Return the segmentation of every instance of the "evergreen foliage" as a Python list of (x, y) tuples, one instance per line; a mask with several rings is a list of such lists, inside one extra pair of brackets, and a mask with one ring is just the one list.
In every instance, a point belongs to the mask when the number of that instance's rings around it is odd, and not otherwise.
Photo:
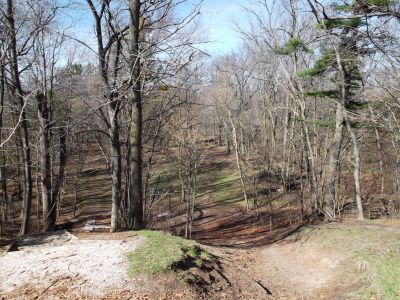
[(340, 96), (339, 95), (340, 91), (336, 89), (336, 90), (318, 91), (308, 91), (303, 94), (306, 96), (313, 97), (330, 98), (335, 99)]
[(291, 38), (281, 47), (277, 47), (274, 52), (279, 55), (289, 55), (298, 52), (302, 51), (305, 52), (311, 52), (311, 50), (307, 48), (304, 42), (299, 38)]
[(336, 62), (335, 54), (333, 50), (329, 50), (325, 51), (320, 59), (316, 61), (315, 65), (311, 68), (305, 70), (298, 73), (298, 76), (302, 78), (309, 76), (316, 76), (321, 74), (326, 71), (329, 67), (333, 66), (337, 63)]
[(366, 25), (365, 21), (364, 23), (360, 18), (355, 18), (353, 19), (323, 19), (320, 23), (316, 25), (317, 29), (322, 29), (327, 28), (325, 29), (331, 30), (337, 28), (357, 28)]

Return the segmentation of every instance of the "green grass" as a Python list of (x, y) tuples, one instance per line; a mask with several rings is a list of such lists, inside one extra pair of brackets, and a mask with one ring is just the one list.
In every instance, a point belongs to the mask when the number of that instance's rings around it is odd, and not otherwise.
[(365, 252), (360, 254), (359, 258), (368, 263), (369, 273), (365, 280), (368, 287), (361, 290), (359, 295), (363, 298), (369, 299), (373, 298), (386, 299), (400, 299), (400, 243), (396, 246), (391, 248), (387, 251), (383, 253), (377, 253)]
[(239, 175), (237, 174), (237, 170), (232, 167), (228, 168), (230, 169), (226, 169), (218, 170), (214, 175), (215, 179), (213, 183), (215, 188), (212, 194), (214, 201), (218, 203), (230, 203), (235, 204), (239, 206), (245, 206)]
[(136, 250), (127, 255), (130, 262), (129, 272), (132, 274), (144, 273), (153, 273), (165, 272), (173, 270), (179, 266), (179, 264), (189, 261), (194, 263), (197, 267), (201, 267), (203, 261), (212, 259), (210, 254), (206, 251), (202, 250), (195, 242), (161, 232), (155, 231), (144, 230), (139, 232), (145, 239), (144, 243)]
[[(197, 179), (198, 185), (197, 196), (196, 203), (199, 205), (209, 203), (209, 196), (216, 202), (220, 204), (227, 203), (231, 203), (238, 206), (244, 206), (243, 196), (241, 188), (240, 181), (236, 167), (224, 159), (222, 160), (217, 159), (211, 163), (206, 161), (200, 166)], [(169, 191), (173, 190), (178, 192), (169, 198), (171, 204), (176, 205), (181, 204), (180, 199), (180, 191), (181, 189), (179, 177), (177, 173), (177, 166), (170, 162), (165, 162), (153, 176), (150, 185), (153, 189), (156, 185), (160, 191)], [(158, 177), (161, 180), (158, 182)]]

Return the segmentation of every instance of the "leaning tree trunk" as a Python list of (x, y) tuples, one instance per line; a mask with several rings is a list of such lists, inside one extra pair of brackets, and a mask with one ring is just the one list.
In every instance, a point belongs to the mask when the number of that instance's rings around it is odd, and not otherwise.
[[(110, 82), (110, 75), (108, 63), (110, 57), (107, 53), (107, 49), (103, 44), (103, 37), (102, 22), (103, 14), (97, 12), (95, 6), (91, 0), (87, 0), (95, 20), (95, 26), (97, 41), (99, 65), (101, 76), (104, 86), (107, 90), (105, 97), (107, 101), (108, 121), (106, 121), (111, 142), (110, 150), (111, 154), (110, 162), (111, 166), (112, 187), (111, 224), (110, 232), (114, 232), (121, 227), (121, 198), (122, 174), (121, 145), (118, 118), (120, 107), (116, 85), (116, 81), (120, 64), (121, 46), (120, 36), (116, 38), (116, 47), (114, 51), (114, 68), (112, 72), (114, 79), (113, 83)], [(110, 46), (112, 41), (110, 38), (109, 44)]]
[(131, 66), (131, 76), (133, 92), (132, 91), (131, 106), (132, 104), (131, 119), (130, 146), (131, 146), (130, 177), (130, 188), (129, 197), (131, 204), (131, 210), (129, 213), (129, 221), (130, 227), (137, 228), (143, 228), (143, 206), (142, 183), (142, 107), (141, 82), (140, 78), (141, 74), (141, 65), (139, 44), (140, 28), (140, 10), (141, 4), (140, 0), (129, 0), (130, 18), (129, 51), (129, 55)]

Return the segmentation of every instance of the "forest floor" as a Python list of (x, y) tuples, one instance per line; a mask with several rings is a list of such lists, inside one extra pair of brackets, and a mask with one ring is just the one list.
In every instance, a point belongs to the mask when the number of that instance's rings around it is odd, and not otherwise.
[[(27, 237), (18, 241), (18, 251), (12, 251), (0, 257), (0, 291), (1, 299), (397, 299), (399, 267), (400, 227), (371, 224), (345, 223), (334, 223), (322, 225), (306, 225), (281, 241), (268, 245), (244, 249), (214, 246), (201, 246), (218, 258), (220, 276), (215, 281), (215, 270), (197, 270), (197, 274), (205, 279), (206, 285), (200, 290), (193, 286), (187, 285), (181, 277), (168, 273), (138, 276), (128, 275), (129, 263), (125, 254), (134, 250), (143, 243), (143, 239), (135, 232), (124, 232), (115, 234), (91, 233), (72, 235), (63, 231), (50, 234)], [(378, 262), (387, 265), (388, 270), (380, 270)], [(393, 266), (389, 265), (394, 257), (398, 257)]]
[[(269, 188), (260, 194), (258, 214), (255, 210), (247, 211), (243, 202), (238, 178), (231, 165), (232, 159), (223, 155), (222, 150), (214, 149), (207, 153), (200, 179), (201, 185), (197, 203), (193, 234), (196, 241), (216, 259), (217, 265), (205, 268), (189, 265), (177, 272), (133, 275), (128, 272), (130, 262), (126, 254), (138, 250), (146, 240), (139, 232), (102, 233), (98, 232), (82, 233), (78, 227), (70, 233), (64, 230), (49, 234), (28, 236), (14, 240), (2, 240), (4, 245), (14, 245), (7, 254), (0, 246), (0, 299), (400, 299), (400, 222), (383, 220), (363, 223), (351, 221), (336, 223), (311, 225), (301, 221), (299, 198), (296, 191), (280, 193), (278, 184), (271, 175), (264, 184)], [(178, 210), (170, 218), (157, 221), (158, 227), (180, 235), (184, 226), (184, 214)], [(190, 271), (203, 280), (189, 285), (184, 277)]]

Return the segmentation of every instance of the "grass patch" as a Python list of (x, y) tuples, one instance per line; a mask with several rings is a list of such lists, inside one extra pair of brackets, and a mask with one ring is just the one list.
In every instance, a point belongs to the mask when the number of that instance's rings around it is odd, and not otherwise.
[(214, 189), (212, 196), (215, 202), (220, 203), (231, 203), (234, 205), (245, 206), (243, 195), (240, 183), (240, 178), (235, 169), (224, 169), (220, 170), (215, 174)]
[(206, 251), (200, 248), (196, 242), (188, 240), (161, 232), (144, 230), (138, 233), (146, 238), (143, 245), (133, 252), (128, 255), (130, 263), (129, 273), (136, 274), (143, 272), (148, 273), (153, 273), (165, 272), (191, 266), (192, 264), (200, 268), (205, 260), (212, 260), (212, 256)]
[(360, 291), (360, 297), (368, 299), (375, 298), (382, 299), (400, 299), (400, 244), (383, 253), (369, 253), (365, 252), (360, 254), (360, 258), (366, 262), (367, 262), (369, 270), (367, 278), (365, 279), (368, 287)]

